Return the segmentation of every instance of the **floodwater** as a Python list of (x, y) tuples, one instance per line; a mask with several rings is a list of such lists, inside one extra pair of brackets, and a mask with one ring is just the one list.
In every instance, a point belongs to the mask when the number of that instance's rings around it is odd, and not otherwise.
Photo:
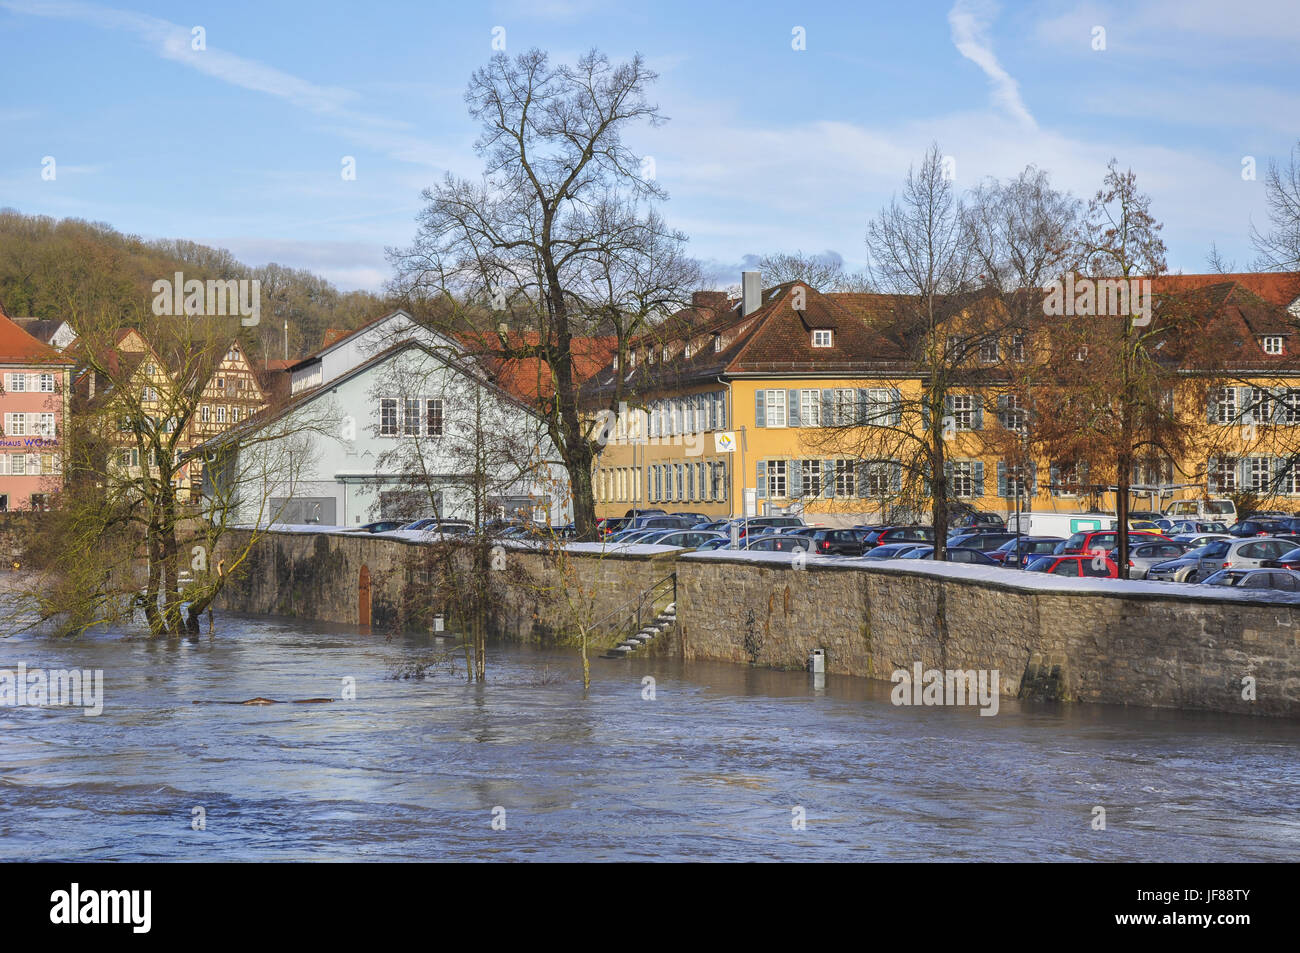
[[(485, 685), (440, 673), (419, 681), (390, 678), (400, 664), (425, 657), (436, 644), (430, 636), (383, 637), (334, 626), (226, 616), (214, 638), (157, 642), (105, 633), (67, 644), (29, 635), (0, 640), (0, 667), (103, 669), (103, 713), (93, 718), (72, 707), (0, 707), (0, 858), (31, 860), (601, 860), (660, 859), (885, 861), (890, 860), (1295, 860), (1300, 850), (1300, 724), (1256, 718), (1002, 700), (996, 717), (981, 717), (976, 708), (894, 707), (887, 682), (762, 670), (723, 664), (594, 659), (592, 690), (583, 692), (575, 651), (491, 646)], [(332, 697), (333, 703), (250, 706), (192, 703), (240, 701), (258, 696), (281, 700)], [(1105, 809), (1105, 830), (1094, 829), (1097, 806)], [(341, 698), (348, 678), (355, 680), (355, 699)]]

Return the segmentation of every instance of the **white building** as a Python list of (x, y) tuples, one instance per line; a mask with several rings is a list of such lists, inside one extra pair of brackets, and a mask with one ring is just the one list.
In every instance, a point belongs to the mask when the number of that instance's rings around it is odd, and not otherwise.
[(311, 523), (350, 527), (381, 519), (412, 519), (424, 516), (466, 519), (524, 515), (559, 526), (571, 521), (567, 476), (546, 434), (544, 422), (537, 414), (489, 381), (454, 342), (418, 325), (400, 310), (363, 327), (292, 366), (289, 401), (203, 445), (217, 459), (206, 468), (204, 494), (233, 500), (239, 522)]

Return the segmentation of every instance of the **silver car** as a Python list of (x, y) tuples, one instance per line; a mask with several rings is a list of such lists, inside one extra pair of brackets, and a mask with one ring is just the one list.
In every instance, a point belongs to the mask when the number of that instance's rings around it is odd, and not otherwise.
[(1260, 568), (1264, 560), (1273, 560), (1296, 548), (1290, 541), (1271, 537), (1249, 537), (1230, 541), (1222, 540), (1209, 544), (1199, 561), (1194, 575), (1188, 581), (1203, 580), (1222, 569), (1243, 569)]
[(1226, 569), (1213, 574), (1205, 580), (1205, 585), (1226, 586), (1245, 589), (1262, 589), (1295, 592), (1300, 591), (1300, 575), (1285, 569)]
[[(1157, 542), (1132, 544), (1129, 551), (1129, 579), (1145, 579), (1149, 570), (1156, 565), (1179, 558), (1191, 547), (1183, 543), (1172, 541), (1161, 541)], [(1110, 558), (1118, 562), (1119, 554), (1117, 549), (1110, 551)]]

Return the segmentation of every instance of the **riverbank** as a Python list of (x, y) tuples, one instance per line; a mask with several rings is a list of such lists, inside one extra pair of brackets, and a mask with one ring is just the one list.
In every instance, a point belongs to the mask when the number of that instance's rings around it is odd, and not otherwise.
[[(802, 669), (813, 650), (823, 649), (826, 673), (886, 679), (921, 662), (924, 669), (997, 670), (1001, 695), (1300, 718), (1300, 597), (1140, 582), (1058, 578), (953, 564), (883, 564), (860, 560), (796, 559), (786, 554), (692, 554), (653, 545), (618, 553), (579, 543), (556, 553), (521, 547), (503, 549), (492, 580), (494, 627), (501, 635), (526, 644), (549, 645), (581, 625), (617, 616), (657, 582), (671, 578), (676, 592), (678, 626), (655, 649), (686, 660), (732, 662), (782, 669)], [(229, 584), (219, 604), (229, 610), (357, 625), (364, 609), (373, 628), (400, 628), (440, 596), (430, 589), (427, 545), (352, 533), (269, 533), (250, 558), (245, 575)]]

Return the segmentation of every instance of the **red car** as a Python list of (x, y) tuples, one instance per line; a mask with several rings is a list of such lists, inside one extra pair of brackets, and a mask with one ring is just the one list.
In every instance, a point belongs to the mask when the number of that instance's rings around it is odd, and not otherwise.
[[(1116, 548), (1118, 544), (1118, 535), (1116, 530), (1078, 532), (1069, 537), (1062, 549), (1063, 553), (1070, 554), (1106, 552)], [(1129, 535), (1130, 545), (1137, 542), (1168, 541), (1168, 537), (1158, 533), (1130, 530)]]
[(1026, 571), (1076, 577), (1119, 578), (1118, 567), (1108, 556), (1099, 553), (1094, 555), (1049, 555), (1037, 557), (1026, 567)]

